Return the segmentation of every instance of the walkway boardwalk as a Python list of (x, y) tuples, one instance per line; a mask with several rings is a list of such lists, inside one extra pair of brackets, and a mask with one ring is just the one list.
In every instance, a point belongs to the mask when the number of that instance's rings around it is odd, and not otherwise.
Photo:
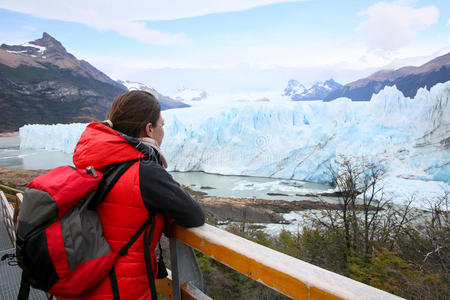
[[(17, 295), (19, 290), (20, 285), (21, 273), (21, 269), (17, 266), (10, 266), (7, 262), (13, 262), (7, 259), (0, 262), (0, 299), (5, 300), (13, 300), (17, 299)], [(3, 215), (0, 219), (0, 257), (2, 257), (6, 254), (14, 254), (15, 250), (6, 229), (6, 227), (3, 221)], [(31, 289), (29, 299), (47, 299), (46, 294), (40, 290)], [(1, 209), (0, 214), (2, 214)]]

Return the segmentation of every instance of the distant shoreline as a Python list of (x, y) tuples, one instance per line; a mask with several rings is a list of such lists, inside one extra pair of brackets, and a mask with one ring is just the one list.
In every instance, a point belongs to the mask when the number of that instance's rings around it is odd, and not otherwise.
[(16, 132), (0, 132), (0, 137), (6, 137), (19, 136), (19, 131), (14, 131)]

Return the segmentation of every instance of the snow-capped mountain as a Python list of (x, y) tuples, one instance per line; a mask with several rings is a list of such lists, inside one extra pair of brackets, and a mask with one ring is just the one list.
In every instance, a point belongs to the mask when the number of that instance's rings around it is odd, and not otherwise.
[(325, 100), (330, 101), (340, 97), (346, 97), (356, 101), (369, 101), (374, 93), (375, 95), (386, 86), (396, 86), (406, 97), (414, 97), (419, 89), (423, 87), (428, 89), (438, 83), (447, 82), (450, 78), (450, 53), (437, 57), (426, 63), (418, 67), (410, 66), (403, 67), (395, 70), (381, 70), (369, 76), (347, 84), (334, 91), (327, 96)]
[(126, 87), (129, 91), (134, 90), (143, 90), (152, 93), (153, 93), (157, 91), (152, 87), (148, 85), (142, 83), (136, 82), (126, 81), (118, 80), (118, 82)]
[(306, 92), (307, 90), (307, 88), (299, 82), (296, 80), (289, 80), (288, 82), (288, 86), (284, 89), (283, 96), (289, 96), (291, 97), (297, 94), (301, 94)]
[(189, 107), (190, 106), (184, 103), (183, 103), (178, 99), (175, 100), (167, 96), (165, 96), (160, 93), (154, 89), (154, 88), (142, 83), (136, 82), (118, 80), (118, 84), (119, 83), (125, 86), (129, 91), (134, 90), (143, 90), (151, 93), (157, 98), (161, 105), (163, 110), (173, 108)]
[(209, 96), (208, 95), (205, 91), (201, 91), (193, 89), (185, 88), (183, 88), (178, 90), (175, 96), (175, 99), (181, 101), (200, 101), (205, 99)]
[(112, 79), (86, 61), (78, 59), (66, 50), (62, 44), (47, 33), (43, 33), (42, 38), (18, 45), (11, 45), (1, 44), (0, 49), (0, 131), (15, 131), (25, 124), (39, 123), (43, 124), (60, 123), (68, 123), (77, 121), (79, 116), (89, 116), (99, 119), (103, 119), (114, 98), (118, 95), (126, 91), (125, 87)]
[(50, 64), (61, 69), (69, 70), (70, 72), (83, 77), (92, 78), (103, 83), (115, 86), (120, 89), (124, 88), (105, 74), (84, 60), (80, 60), (66, 50), (62, 44), (48, 33), (44, 32), (42, 38), (19, 45), (12, 45), (2, 44), (0, 47), (0, 63), (12, 68), (16, 68), (21, 65), (41, 69), (45, 69), (52, 70), (47, 66)]
[(330, 79), (324, 82), (317, 81), (313, 86), (309, 88), (305, 88), (305, 86), (295, 80), (291, 80), (288, 82), (288, 86), (284, 91), (284, 96), (290, 96), (291, 100), (297, 101), (306, 100), (322, 100), (326, 98), (330, 93), (340, 88), (342, 85), (338, 83), (332, 79)]

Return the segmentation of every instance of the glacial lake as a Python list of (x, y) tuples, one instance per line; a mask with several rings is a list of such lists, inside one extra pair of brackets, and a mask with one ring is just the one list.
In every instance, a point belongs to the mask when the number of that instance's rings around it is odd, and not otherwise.
[[(329, 190), (331, 186), (294, 180), (260, 177), (238, 176), (212, 174), (201, 172), (170, 172), (179, 183), (190, 187), (191, 189), (204, 192), (211, 196), (224, 197), (246, 198), (275, 199), (292, 201), (297, 200), (314, 200), (310, 197), (301, 195), (312, 194)], [(0, 167), (6, 168), (27, 169), (49, 169), (64, 165), (73, 165), (72, 160), (72, 154), (59, 151), (39, 150), (20, 150), (20, 136), (13, 137), (0, 137)]]

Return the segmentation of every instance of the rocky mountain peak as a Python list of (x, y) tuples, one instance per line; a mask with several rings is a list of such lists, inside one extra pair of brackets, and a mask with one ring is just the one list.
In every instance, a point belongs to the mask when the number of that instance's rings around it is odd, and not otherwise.
[[(44, 123), (79, 122), (78, 116), (91, 116), (99, 119), (104, 118), (114, 98), (127, 90), (123, 84), (115, 81), (86, 61), (78, 59), (67, 51), (60, 42), (47, 33), (44, 32), (41, 38), (18, 45), (0, 45), (0, 103), (0, 111), (2, 112), (0, 120), (0, 131), (16, 131), (21, 125), (33, 123)], [(163, 109), (184, 107), (188, 105), (159, 94), (155, 90), (153, 93), (159, 100)]]
[(294, 101), (309, 100), (321, 100), (325, 98), (328, 94), (337, 89), (341, 87), (342, 85), (338, 83), (332, 78), (324, 82), (318, 81), (314, 83), (312, 87), (307, 88), (296, 80), (289, 80), (288, 86), (284, 91), (283, 95), (288, 96)]
[(67, 53), (66, 49), (63, 47), (61, 43), (50, 35), (48, 33), (44, 32), (42, 38), (33, 41), (29, 43), (32, 44), (47, 48), (47, 51), (53, 50), (58, 52)]
[(2, 44), (0, 48), (10, 53), (18, 55), (41, 59), (45, 59), (48, 61), (52, 62), (52, 59), (61, 60), (68, 58), (74, 61), (75, 57), (67, 52), (60, 42), (44, 31), (42, 38), (29, 42), (18, 45), (10, 45)]
[(386, 86), (396, 86), (406, 97), (414, 97), (419, 89), (424, 87), (428, 89), (438, 83), (442, 83), (450, 80), (450, 53), (437, 57), (418, 67), (414, 66), (407, 66), (394, 70), (391, 69), (378, 71), (369, 76), (347, 84), (334, 91), (327, 96), (325, 100), (330, 101), (340, 97), (346, 97), (356, 101), (369, 101), (372, 97), (372, 95), (376, 94)]
[(332, 78), (330, 78), (330, 79), (324, 82), (323, 85), (329, 88), (331, 89), (329, 90), (335, 90), (341, 87), (342, 85), (337, 82)]
[(189, 105), (182, 103), (179, 99), (175, 100), (167, 96), (161, 94), (152, 87), (142, 83), (137, 82), (127, 81), (118, 80), (117, 83), (125, 87), (130, 91), (135, 90), (141, 90), (149, 92), (155, 96), (156, 98), (160, 103), (163, 110), (173, 108), (188, 107)]
[(289, 80), (288, 83), (288, 85), (284, 90), (282, 95), (285, 96), (292, 96), (299, 93), (302, 93), (307, 90), (305, 86), (296, 80)]

